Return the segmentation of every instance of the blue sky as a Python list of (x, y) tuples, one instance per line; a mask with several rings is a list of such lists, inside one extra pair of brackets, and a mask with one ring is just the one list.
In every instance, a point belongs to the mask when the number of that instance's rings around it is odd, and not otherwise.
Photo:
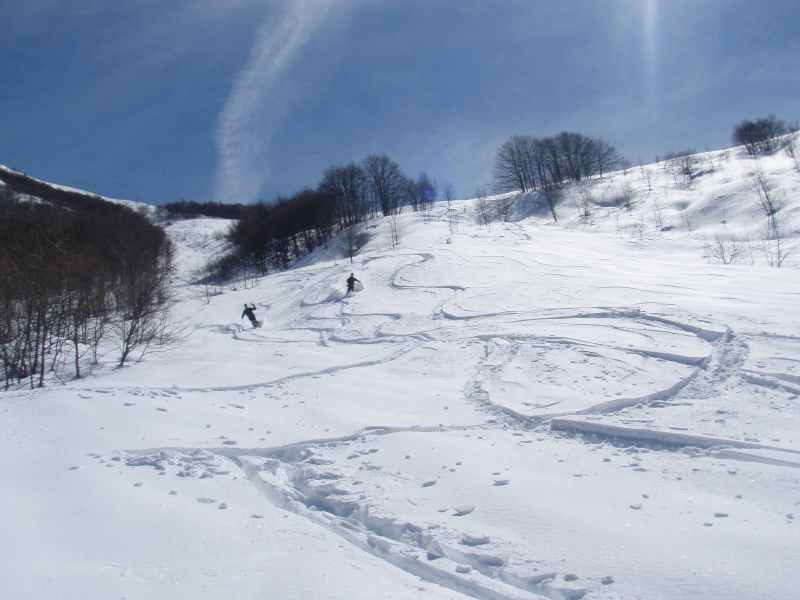
[(452, 181), (459, 197), (471, 197), (477, 187), (490, 186), (492, 161), (498, 146), (512, 134), (550, 135), (563, 129), (606, 138), (634, 163), (671, 150), (727, 147), (734, 123), (772, 113), (790, 122), (800, 117), (800, 3), (787, 0), (340, 0), (2, 0), (3, 27), (0, 36), (0, 162), (39, 178), (109, 196), (158, 203), (182, 199), (250, 202), (316, 185), (325, 167), (385, 152), (413, 176), (424, 169), (441, 184)]

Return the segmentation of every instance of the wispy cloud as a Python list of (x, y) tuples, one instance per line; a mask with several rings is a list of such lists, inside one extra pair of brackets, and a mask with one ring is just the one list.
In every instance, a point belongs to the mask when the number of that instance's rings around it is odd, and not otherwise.
[(249, 202), (256, 199), (269, 174), (269, 163), (267, 152), (269, 138), (280, 123), (287, 104), (280, 90), (280, 83), (302, 49), (309, 41), (317, 28), (323, 23), (333, 4), (333, 0), (291, 0), (282, 16), (278, 20), (268, 19), (259, 29), (249, 59), (235, 80), (232, 90), (219, 118), (216, 140), (219, 158), (215, 196), (219, 201), (236, 202)]

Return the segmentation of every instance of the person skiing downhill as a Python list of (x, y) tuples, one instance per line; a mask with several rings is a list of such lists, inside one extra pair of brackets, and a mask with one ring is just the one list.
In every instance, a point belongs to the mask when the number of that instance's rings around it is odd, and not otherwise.
[(354, 273), (351, 273), (350, 277), (346, 280), (347, 282), (347, 293), (354, 292), (354, 288), (355, 282), (357, 282), (362, 283), (356, 277), (355, 279)]
[(260, 325), (254, 313), (256, 309), (255, 305), (251, 303), (251, 306), (248, 306), (245, 302), (242, 317), (247, 316), (254, 328), (256, 328)]

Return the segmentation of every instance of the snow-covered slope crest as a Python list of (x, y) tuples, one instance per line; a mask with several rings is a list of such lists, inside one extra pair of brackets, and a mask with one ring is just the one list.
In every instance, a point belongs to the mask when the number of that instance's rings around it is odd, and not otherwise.
[(126, 206), (131, 209), (144, 214), (151, 215), (156, 207), (137, 201), (115, 199), (104, 197), (94, 193), (79, 189), (46, 182), (9, 168), (0, 164), (0, 185), (8, 185), (6, 182), (11, 178), (17, 179), (21, 178), (25, 178), (35, 185), (42, 186), (43, 189), (58, 190), (77, 194), (88, 197), (98, 198), (110, 202)]
[[(191, 271), (213, 251), (222, 221), (175, 222), (167, 228), (176, 245), (181, 301), (176, 310), (193, 332), (184, 346), (124, 369), (98, 364), (85, 380), (0, 394), (0, 515), (6, 544), (0, 545), (0, 593), (3, 597), (250, 598), (588, 598), (784, 598), (797, 596), (797, 511), (800, 464), (800, 281), (795, 268), (773, 268), (764, 260), (726, 265), (704, 259), (704, 245), (719, 227), (742, 232), (761, 216), (743, 193), (751, 161), (732, 155), (711, 173), (669, 186), (670, 172), (659, 172), (663, 205), (677, 209), (691, 197), (691, 226), (649, 226), (653, 194), (629, 208), (595, 206), (589, 217), (581, 217), (569, 198), (586, 186), (597, 199), (604, 186), (643, 183), (639, 169), (566, 188), (557, 223), (540, 211), (537, 197), (518, 198), (512, 222), (477, 223), (473, 200), (401, 216), (399, 246), (388, 237), (389, 222), (368, 222), (369, 242), (350, 264), (335, 243), (288, 271), (209, 291), (192, 284)], [(784, 215), (796, 210), (796, 174), (780, 154), (757, 163), (786, 190)], [(242, 304), (253, 302), (263, 327), (253, 329), (241, 318)], [(364, 287), (348, 295), (344, 280), (353, 271)]]

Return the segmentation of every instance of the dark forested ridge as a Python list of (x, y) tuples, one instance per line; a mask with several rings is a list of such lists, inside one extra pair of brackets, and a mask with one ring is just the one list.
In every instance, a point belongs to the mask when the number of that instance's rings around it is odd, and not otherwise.
[(103, 341), (119, 350), (117, 360), (123, 365), (135, 350), (151, 349), (168, 339), (170, 329), (167, 316), (170, 296), (171, 252), (170, 243), (163, 229), (151, 223), (146, 216), (122, 204), (108, 201), (99, 196), (77, 191), (65, 190), (1, 167), (0, 179), (6, 184), (0, 188), (0, 354), (6, 386), (29, 377), (31, 384), (43, 385), (46, 372), (81, 375), (81, 359), (97, 361)]
[[(335, 235), (342, 234), (338, 242), (351, 260), (367, 240), (364, 222), (377, 217), (387, 217), (396, 224), (397, 215), (406, 207), (414, 211), (422, 211), (431, 207), (438, 195), (438, 185), (423, 171), (415, 179), (405, 174), (398, 164), (387, 155), (369, 155), (361, 161), (334, 165), (325, 170), (317, 186), (305, 188), (288, 197), (278, 195), (271, 203), (260, 202), (238, 208), (239, 213), (226, 235), (231, 247), (229, 252), (216, 258), (207, 266), (206, 275), (209, 280), (225, 280), (236, 274), (249, 274), (255, 277), (266, 274), (270, 268), (285, 269), (320, 246), (326, 246)], [(214, 209), (211, 202), (199, 206), (205, 210)], [(453, 194), (451, 184), (448, 193)]]
[(189, 219), (203, 217), (208, 217), (228, 219), (239, 219), (247, 205), (236, 203), (229, 204), (213, 201), (203, 202), (180, 200), (179, 201), (166, 203), (159, 206), (157, 210), (162, 215), (167, 218), (180, 218)]

